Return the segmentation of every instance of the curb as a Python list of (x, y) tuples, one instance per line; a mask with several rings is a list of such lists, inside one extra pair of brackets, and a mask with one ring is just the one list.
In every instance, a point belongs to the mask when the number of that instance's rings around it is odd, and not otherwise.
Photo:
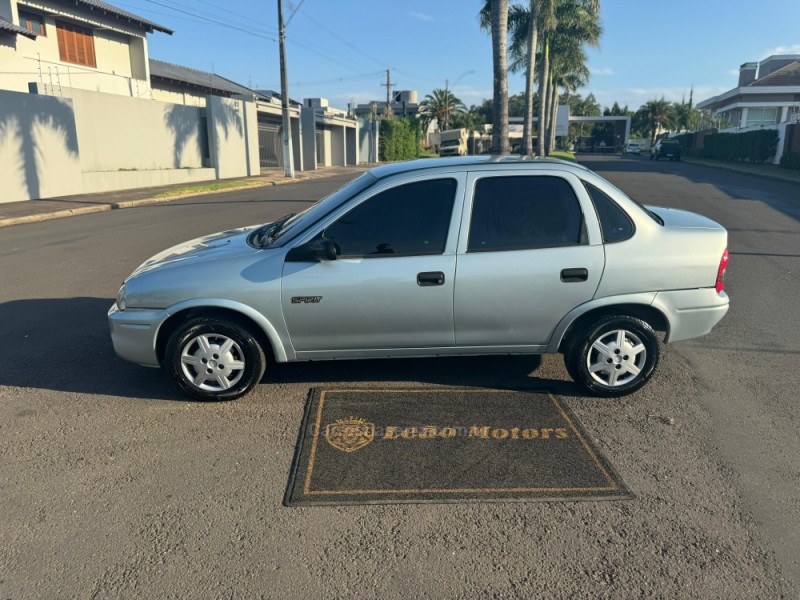
[(277, 180), (254, 182), (248, 185), (224, 189), (188, 193), (165, 197), (151, 197), (135, 200), (89, 206), (77, 208), (4, 219), (0, 219), (0, 228), (9, 226), (46, 221), (81, 215), (120, 209), (133, 208), (153, 204), (162, 203), (200, 196), (240, 191), (257, 188), (290, 184), (322, 177), (297, 176), (293, 179)]

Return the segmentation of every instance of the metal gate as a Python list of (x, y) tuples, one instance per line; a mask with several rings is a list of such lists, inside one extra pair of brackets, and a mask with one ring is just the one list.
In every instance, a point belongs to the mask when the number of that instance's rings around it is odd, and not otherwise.
[(258, 129), (260, 168), (283, 168), (283, 162), (281, 136), (281, 126), (277, 124), (262, 122), (258, 122)]

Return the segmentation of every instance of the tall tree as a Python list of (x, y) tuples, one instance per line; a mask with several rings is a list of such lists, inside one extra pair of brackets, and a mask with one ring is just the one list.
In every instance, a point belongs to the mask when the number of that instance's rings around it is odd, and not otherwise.
[[(540, 61), (539, 88), (540, 99), (544, 98), (544, 92), (552, 91), (554, 95), (551, 102), (548, 98), (539, 104), (539, 139), (538, 154), (543, 157), (547, 150), (546, 146), (548, 130), (552, 131), (553, 114), (547, 109), (556, 110), (558, 87), (552, 83), (578, 66), (585, 70), (585, 54), (581, 56), (578, 52), (584, 44), (597, 45), (602, 29), (599, 22), (599, 0), (553, 0), (553, 16), (541, 29), (542, 60)], [(573, 55), (568, 58), (560, 59), (562, 71), (553, 77), (550, 73), (551, 65), (551, 51), (555, 55)]]
[(449, 90), (438, 89), (434, 89), (431, 94), (427, 94), (420, 104), (419, 111), (423, 119), (423, 129), (427, 129), (427, 125), (435, 118), (438, 122), (440, 129), (446, 128), (454, 115), (460, 114), (466, 112), (466, 107), (462, 101)]
[(555, 120), (558, 107), (558, 88), (569, 85), (571, 92), (586, 84), (589, 78), (589, 71), (586, 65), (586, 54), (583, 49), (584, 45), (597, 46), (602, 30), (600, 23), (600, 0), (556, 0), (554, 8), (553, 27), (546, 30), (546, 41), (551, 55), (547, 65), (552, 97), (545, 105), (547, 110), (543, 124), (548, 135), (543, 138), (545, 142), (544, 152), (549, 152), (555, 142)]
[(508, 0), (491, 0), (491, 30), (493, 57), (493, 116), (491, 153), (496, 154), (508, 154), (510, 150), (508, 132), (508, 97), (507, 64), (508, 5)]
[(650, 136), (651, 144), (655, 142), (655, 138), (658, 133), (659, 129), (669, 129), (673, 123), (674, 115), (672, 105), (663, 98), (651, 100), (641, 107), (637, 113), (643, 121), (647, 131)]

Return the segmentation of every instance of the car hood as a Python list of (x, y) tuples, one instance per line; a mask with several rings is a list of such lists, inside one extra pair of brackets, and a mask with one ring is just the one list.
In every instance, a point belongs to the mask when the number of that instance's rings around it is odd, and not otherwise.
[(247, 242), (248, 234), (261, 225), (256, 225), (212, 234), (179, 244), (151, 257), (133, 271), (126, 281), (141, 274), (157, 269), (184, 264), (190, 261), (195, 262), (201, 260), (214, 260), (238, 256), (256, 251)]
[(725, 230), (722, 226), (716, 222), (704, 216), (689, 211), (655, 206), (647, 206), (646, 208), (656, 214), (664, 221), (664, 225), (670, 228), (693, 229), (702, 229)]

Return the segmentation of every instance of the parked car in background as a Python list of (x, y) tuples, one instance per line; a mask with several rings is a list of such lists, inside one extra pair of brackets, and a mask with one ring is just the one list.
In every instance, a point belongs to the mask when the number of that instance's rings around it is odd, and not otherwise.
[(638, 155), (641, 154), (642, 148), (640, 143), (636, 142), (629, 142), (625, 147), (623, 152), (625, 155), (632, 154)]
[(440, 134), (440, 146), (439, 153), (441, 157), (452, 156), (464, 156), (468, 154), (468, 130), (463, 128), (452, 130), (442, 131)]
[(660, 158), (666, 158), (670, 160), (681, 161), (681, 147), (678, 141), (664, 138), (666, 139), (658, 140), (651, 150), (650, 159), (658, 160)]
[(723, 280), (728, 259), (726, 230), (712, 220), (688, 211), (642, 206), (590, 170), (573, 163), (552, 159), (475, 156), (394, 163), (374, 168), (301, 213), (262, 225), (219, 233), (175, 246), (145, 261), (125, 281), (108, 315), (114, 348), (122, 358), (148, 366), (163, 366), (186, 393), (201, 400), (237, 399), (257, 385), (269, 364), (293, 361), (398, 357), (562, 353), (571, 378), (596, 395), (619, 396), (641, 388), (654, 373), (660, 354), (659, 330), (667, 343), (706, 335), (729, 310)]

